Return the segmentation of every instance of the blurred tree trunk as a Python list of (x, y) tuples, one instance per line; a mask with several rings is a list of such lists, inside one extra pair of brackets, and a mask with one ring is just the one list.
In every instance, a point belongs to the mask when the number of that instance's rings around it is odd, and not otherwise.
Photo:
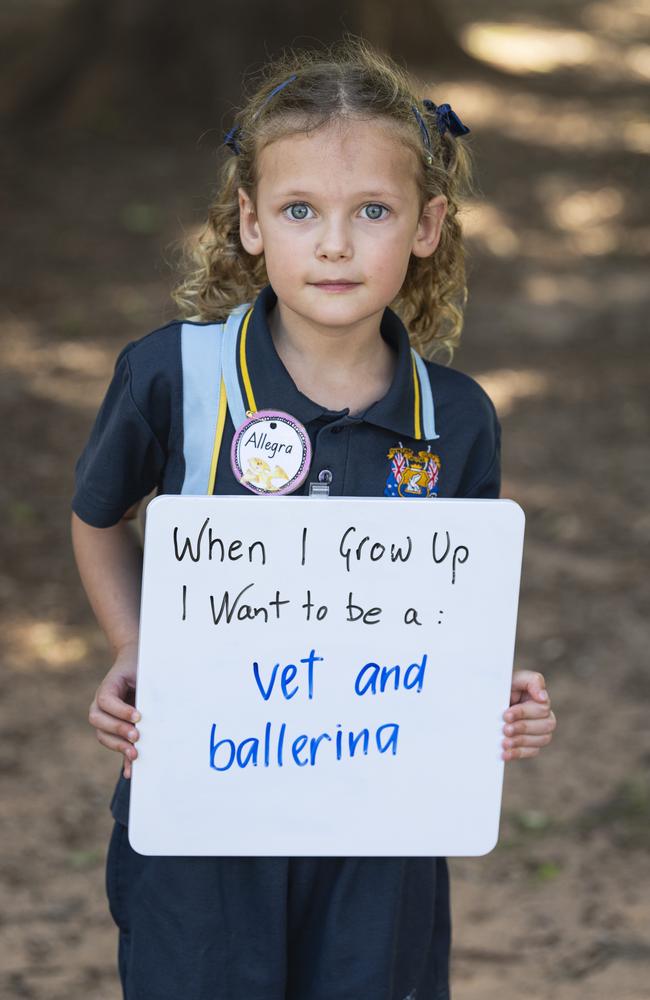
[(460, 48), (436, 0), (352, 0), (340, 6), (330, 0), (313, 0), (308, 7), (300, 0), (269, 1), (241, 0), (238, 4), (208, 0), (70, 0), (50, 22), (36, 27), (35, 36), (10, 54), (5, 51), (4, 94), (0, 101), (0, 112), (10, 126), (29, 133), (52, 125), (147, 138), (154, 132), (167, 136), (178, 135), (179, 130), (214, 127), (221, 131), (240, 95), (242, 73), (258, 66), (287, 45), (306, 46), (334, 41), (346, 31), (361, 35), (414, 70), (435, 76), (467, 70), (474, 61)]

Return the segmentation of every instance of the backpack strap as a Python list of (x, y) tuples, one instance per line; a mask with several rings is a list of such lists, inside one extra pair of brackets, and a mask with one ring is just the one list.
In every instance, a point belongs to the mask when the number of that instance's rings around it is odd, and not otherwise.
[(435, 425), (435, 413), (433, 397), (430, 380), (424, 361), (416, 351), (412, 348), (412, 354), (416, 369), (420, 386), (421, 397), (423, 434), (425, 441), (436, 440), (439, 436), (436, 432)]
[(223, 327), (223, 348), (221, 358), (221, 370), (225, 386), (229, 411), (235, 431), (243, 424), (246, 418), (246, 409), (240, 385), (237, 369), (237, 353), (238, 335), (242, 317), (250, 308), (250, 304), (245, 304), (232, 311)]
[(183, 452), (185, 471), (181, 494), (204, 495), (209, 489), (211, 461), (215, 429), (219, 415), (221, 370), (222, 364), (223, 324), (200, 325), (192, 323), (183, 323), (181, 329), (181, 348), (183, 404)]
[(188, 495), (203, 495), (211, 491), (225, 422), (226, 402), (236, 430), (246, 420), (246, 410), (237, 372), (237, 341), (242, 317), (251, 306), (246, 304), (235, 308), (224, 324), (209, 324), (183, 323), (181, 329), (181, 347), (183, 398), (183, 452), (185, 472), (181, 493)]

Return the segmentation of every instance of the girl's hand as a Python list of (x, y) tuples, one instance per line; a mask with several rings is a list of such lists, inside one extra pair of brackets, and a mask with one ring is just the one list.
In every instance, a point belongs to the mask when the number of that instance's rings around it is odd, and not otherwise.
[(550, 698), (546, 689), (544, 675), (533, 671), (522, 670), (514, 672), (512, 680), (510, 707), (504, 714), (505, 724), (503, 728), (504, 734), (502, 760), (510, 760), (537, 756), (541, 748), (551, 742), (552, 734), (556, 727), (556, 718), (550, 707)]
[(89, 710), (89, 722), (95, 728), (98, 741), (109, 749), (124, 754), (124, 777), (131, 778), (131, 762), (137, 758), (137, 751), (134, 745), (140, 734), (133, 723), (138, 722), (142, 716), (133, 708), (135, 695), (137, 660), (137, 644), (133, 643), (121, 648), (115, 662), (98, 688)]

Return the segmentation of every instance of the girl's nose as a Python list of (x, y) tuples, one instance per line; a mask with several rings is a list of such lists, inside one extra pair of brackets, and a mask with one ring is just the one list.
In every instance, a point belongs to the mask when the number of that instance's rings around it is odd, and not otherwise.
[(347, 227), (342, 223), (334, 222), (330, 222), (323, 231), (321, 237), (316, 246), (316, 255), (319, 259), (326, 260), (338, 260), (342, 258), (347, 258), (352, 256), (352, 248), (351, 241)]

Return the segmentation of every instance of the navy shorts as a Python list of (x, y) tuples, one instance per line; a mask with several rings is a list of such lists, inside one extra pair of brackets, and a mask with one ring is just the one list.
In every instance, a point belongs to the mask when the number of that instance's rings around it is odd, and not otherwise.
[(126, 827), (116, 820), (108, 851), (106, 882), (110, 911), (119, 930), (118, 962), (125, 1000), (447, 1000), (450, 935), (448, 871), (444, 858), (270, 858), (144, 857), (131, 849)]

